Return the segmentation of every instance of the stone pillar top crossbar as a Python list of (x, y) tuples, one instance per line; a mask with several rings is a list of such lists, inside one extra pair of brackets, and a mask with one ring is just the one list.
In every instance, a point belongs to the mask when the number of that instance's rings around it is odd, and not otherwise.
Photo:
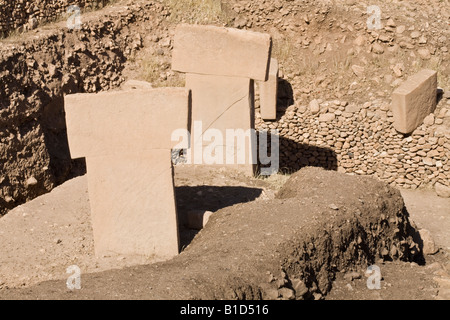
[(255, 32), (230, 28), (211, 26), (181, 24), (176, 28), (172, 61), (172, 69), (179, 72), (209, 75), (240, 77), (263, 81), (267, 80), (269, 61), (271, 53), (272, 41), (269, 34)]
[(156, 149), (170, 149), (179, 142), (171, 141), (172, 132), (177, 129), (188, 129), (188, 109), (187, 104), (190, 91), (184, 88), (159, 88), (157, 89), (145, 89), (127, 90), (94, 94), (81, 94), (69, 95), (65, 97), (65, 107), (69, 144), (72, 158), (95, 156), (106, 156), (126, 154), (131, 155), (143, 155), (148, 151)]

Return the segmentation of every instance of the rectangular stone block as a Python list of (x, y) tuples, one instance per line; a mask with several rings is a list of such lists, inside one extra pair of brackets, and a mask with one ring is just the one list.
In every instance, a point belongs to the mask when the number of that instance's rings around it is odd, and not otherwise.
[(173, 176), (170, 150), (151, 150), (143, 156), (135, 157), (128, 154), (109, 156), (87, 157), (88, 185), (96, 256), (113, 255), (139, 255), (153, 257), (159, 260), (169, 259), (178, 254), (179, 248), (178, 226), (173, 183)]
[[(247, 78), (238, 78), (222, 76), (215, 76), (186, 74), (186, 87), (192, 91), (192, 116), (191, 139), (191, 163), (196, 164), (221, 165), (241, 170), (250, 175), (254, 173), (256, 161), (256, 149), (252, 151), (255, 146), (256, 141), (252, 141), (251, 136), (254, 125), (254, 82)], [(214, 161), (208, 159), (207, 155), (213, 155)], [(212, 152), (212, 146), (215, 146), (217, 152)]]
[(269, 76), (267, 81), (263, 82), (259, 82), (260, 96), (260, 111), (262, 119), (267, 120), (275, 120), (276, 118), (277, 95), (278, 85), (278, 74), (279, 68), (277, 59), (272, 58), (270, 61)]
[(176, 27), (172, 60), (172, 69), (180, 72), (197, 74), (242, 77), (263, 81), (267, 80), (269, 60), (270, 59), (272, 42), (270, 35), (261, 33), (230, 28), (212, 26), (192, 25), (182, 24)]
[[(134, 89), (111, 92), (104, 92), (96, 94), (77, 94), (65, 96), (65, 108), (68, 140), (72, 158), (113, 155), (121, 155), (125, 154), (138, 156), (143, 155), (154, 149), (170, 149), (179, 142), (170, 140), (174, 129), (188, 129), (189, 91), (184, 88), (159, 88), (157, 89)], [(187, 143), (184, 147), (188, 147)]]
[(425, 117), (435, 110), (437, 102), (437, 72), (433, 70), (425, 69), (409, 78), (399, 87), (392, 93), (392, 110), (394, 118), (394, 128), (399, 132), (405, 134), (412, 133), (417, 127), (421, 125)]

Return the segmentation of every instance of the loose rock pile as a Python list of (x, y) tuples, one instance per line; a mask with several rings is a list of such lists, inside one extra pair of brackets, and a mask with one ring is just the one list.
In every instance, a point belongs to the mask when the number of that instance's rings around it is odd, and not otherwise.
[(65, 14), (68, 7), (75, 4), (84, 9), (95, 8), (105, 5), (109, 0), (83, 0), (79, 1), (61, 0), (56, 1), (46, 0), (9, 0), (5, 1), (0, 1), (0, 37), (6, 35), (14, 29), (19, 29), (19, 31), (35, 29), (41, 21), (51, 21)]

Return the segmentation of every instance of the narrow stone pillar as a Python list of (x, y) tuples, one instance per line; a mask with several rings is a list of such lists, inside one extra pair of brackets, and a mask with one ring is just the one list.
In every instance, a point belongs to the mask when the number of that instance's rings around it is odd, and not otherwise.
[(192, 91), (192, 110), (191, 143), (191, 163), (195, 164), (218, 165), (230, 167), (244, 172), (249, 175), (253, 175), (256, 165), (256, 149), (256, 142), (253, 136), (254, 132), (254, 100), (253, 81), (247, 78), (239, 78), (222, 76), (186, 74), (186, 87)]
[(270, 61), (269, 75), (268, 80), (263, 82), (259, 82), (260, 102), (260, 108), (261, 118), (265, 120), (276, 120), (277, 93), (278, 87), (278, 77), (279, 67), (277, 59), (272, 58)]

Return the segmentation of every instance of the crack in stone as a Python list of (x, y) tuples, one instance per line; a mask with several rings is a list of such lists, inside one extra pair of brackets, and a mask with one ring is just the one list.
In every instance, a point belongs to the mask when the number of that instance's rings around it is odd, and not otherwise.
[[(213, 121), (211, 123), (202, 133), (199, 137), (201, 139), (206, 131), (218, 120), (229, 110), (235, 105), (241, 101), (246, 97), (249, 95), (245, 94), (243, 94), (245, 95), (234, 102), (228, 107)], [(199, 141), (197, 140), (196, 139), (195, 144)]]

